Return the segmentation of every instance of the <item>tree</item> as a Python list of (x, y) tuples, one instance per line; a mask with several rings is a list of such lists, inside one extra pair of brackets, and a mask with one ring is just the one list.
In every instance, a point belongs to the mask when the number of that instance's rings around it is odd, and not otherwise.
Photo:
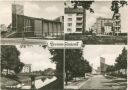
[(2, 73), (3, 69), (12, 70), (14, 70), (15, 73), (19, 73), (22, 69), (24, 64), (21, 62), (20, 61), (19, 57), (20, 53), (17, 49), (16, 46), (10, 45), (1, 45), (1, 71)]
[(64, 50), (62, 49), (50, 49), (50, 54), (51, 52), (52, 57), (50, 58), (52, 62), (54, 62), (56, 65), (56, 69), (55, 74), (57, 78), (57, 80), (59, 84), (60, 87), (63, 88), (63, 69), (64, 65), (63, 67), (64, 63), (63, 61), (64, 59)]
[(94, 13), (94, 11), (91, 7), (91, 4), (95, 1), (72, 1), (70, 2), (74, 4), (74, 8), (77, 8), (78, 6), (82, 6), (83, 10), (83, 32), (81, 33), (85, 34), (86, 26), (86, 10), (88, 10), (93, 13)]
[(113, 65), (109, 65), (106, 69), (106, 73), (113, 74), (111, 73), (115, 71), (115, 66)]
[(91, 66), (90, 66), (88, 61), (84, 59), (82, 55), (83, 55), (83, 53), (81, 49), (66, 49), (65, 52), (65, 57), (66, 55), (65, 60), (65, 72), (67, 77), (65, 78), (69, 78), (65, 80), (68, 80), (69, 82), (69, 80), (74, 78), (77, 77), (84, 77), (85, 73), (91, 72)]
[(119, 1), (118, 0), (114, 0), (113, 2), (112, 0), (111, 11), (113, 11), (115, 13), (113, 14), (118, 13), (119, 13), (119, 9), (125, 5), (128, 5), (127, 1), (123, 0)]
[(116, 58), (116, 64), (115, 65), (118, 70), (123, 69), (127, 69), (127, 51), (125, 47), (124, 47), (121, 54)]

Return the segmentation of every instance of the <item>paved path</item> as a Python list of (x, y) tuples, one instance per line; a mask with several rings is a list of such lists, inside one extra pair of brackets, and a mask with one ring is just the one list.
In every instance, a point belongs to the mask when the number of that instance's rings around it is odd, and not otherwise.
[(116, 89), (120, 89), (125, 90), (125, 87), (120, 86), (119, 83), (115, 83), (111, 82), (113, 80), (109, 79), (106, 79), (104, 76), (100, 75), (96, 75), (92, 77), (86, 81), (85, 81), (84, 85), (79, 88), (82, 89), (102, 89), (100, 90), (105, 89), (111, 89), (109, 90)]

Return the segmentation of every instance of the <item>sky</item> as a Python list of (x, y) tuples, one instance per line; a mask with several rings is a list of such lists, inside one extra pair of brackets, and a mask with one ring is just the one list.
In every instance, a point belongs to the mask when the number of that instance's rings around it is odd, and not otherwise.
[(93, 64), (93, 68), (96, 69), (100, 66), (100, 57), (104, 57), (105, 59), (105, 63), (109, 65), (114, 65), (116, 57), (118, 57), (119, 54), (121, 54), (122, 50), (125, 46), (123, 45), (86, 45), (83, 50), (83, 56), (88, 62), (89, 60), (90, 65)]
[[(30, 16), (33, 17), (41, 18), (50, 19), (54, 19), (60, 16), (63, 16), (64, 14), (64, 5), (63, 1), (55, 1), (57, 2), (53, 1), (32, 1), (24, 0), (24, 2), (18, 1), (20, 2), (15, 2), (15, 3), (19, 4), (24, 5), (24, 15)], [(0, 24), (4, 24), (7, 25), (11, 23), (11, 12), (12, 14), (11, 9), (11, 4), (14, 3), (14, 2), (4, 1), (0, 1)]]
[(25, 48), (21, 48), (20, 45), (15, 46), (17, 47), (17, 48), (20, 52), (20, 56), (19, 57), (22, 63), (23, 62), (25, 64), (32, 64), (32, 71), (39, 70), (44, 70), (48, 68), (52, 68), (55, 69), (56, 67), (55, 63), (53, 63), (50, 59), (52, 56), (47, 48), (45, 49), (42, 47), (38, 45), (28, 46)]

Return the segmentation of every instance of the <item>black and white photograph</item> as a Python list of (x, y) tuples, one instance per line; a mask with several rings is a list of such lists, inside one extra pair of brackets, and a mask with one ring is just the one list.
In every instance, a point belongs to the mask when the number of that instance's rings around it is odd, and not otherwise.
[(65, 90), (69, 90), (74, 89), (79, 90), (77, 89), (84, 90), (126, 90), (127, 88), (127, 47), (122, 45), (120, 46), (116, 45), (84, 45), (86, 46), (82, 49), (73, 49), (65, 50), (65, 79), (64, 86)]
[(64, 22), (65, 22), (64, 26), (65, 40), (82, 40), (84, 44), (120, 44), (122, 45), (127, 44), (128, 23), (128, 12), (126, 12), (128, 9), (127, 1), (121, 0), (120, 0), (98, 1), (94, 0), (90, 1), (76, 1), (73, 0), (69, 1), (65, 1), (65, 5), (64, 14), (65, 12), (64, 18)]
[(1, 42), (6, 43), (18, 43), (23, 43), (23, 42), (27, 44), (30, 43), (35, 44), (40, 42), (41, 43), (45, 42), (45, 40), (53, 40), (51, 39), (58, 40), (63, 40), (64, 38), (63, 34), (64, 32), (64, 2), (62, 1), (26, 1), (28, 0), (21, 1), (13, 0), (11, 1), (6, 1), (0, 2), (0, 21), (1, 37)]
[(127, 54), (128, 46), (128, 0), (0, 0), (0, 71), (0, 90), (127, 90), (127, 68), (128, 52)]
[(35, 45), (31, 46), (9, 45), (2, 45), (1, 48), (1, 90), (62, 90), (63, 88), (63, 50), (59, 49), (56, 50), (45, 48), (41, 46)]

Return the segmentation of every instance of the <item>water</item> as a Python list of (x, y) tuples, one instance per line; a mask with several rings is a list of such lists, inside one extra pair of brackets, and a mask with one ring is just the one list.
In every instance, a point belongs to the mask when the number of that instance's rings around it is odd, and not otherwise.
[[(54, 77), (50, 79), (48, 78), (46, 78), (43, 82), (41, 79), (35, 80), (35, 85), (36, 89), (38, 89), (56, 80), (57, 79), (54, 75)], [(23, 85), (19, 84), (15, 86), (15, 87), (23, 89), (31, 89), (31, 87), (32, 86), (28, 85), (29, 86), (25, 85), (21, 84)]]

